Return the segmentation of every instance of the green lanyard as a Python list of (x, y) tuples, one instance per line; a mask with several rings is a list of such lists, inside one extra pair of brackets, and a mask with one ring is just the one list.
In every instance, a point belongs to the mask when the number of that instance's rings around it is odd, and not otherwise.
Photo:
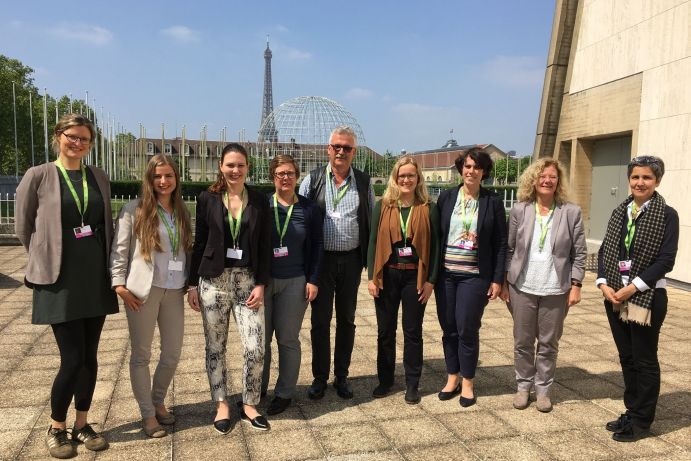
[(466, 216), (466, 206), (464, 196), (464, 192), (461, 187), (461, 218), (464, 230), (467, 234), (470, 230), (471, 226), (473, 217), (477, 214), (477, 200), (474, 205), (469, 216)]
[(291, 217), (294, 205), (295, 200), (295, 196), (293, 196), (293, 202), (288, 209), (287, 216), (282, 229), (281, 230), (278, 209), (278, 204), (276, 194), (273, 195), (274, 210), (274, 214), (277, 232), (279, 236), (279, 240), (280, 242), (279, 246), (283, 247), (282, 241), (287, 231), (289, 221)]
[(636, 226), (636, 220), (640, 212), (638, 208), (635, 203), (632, 203), (631, 213), (631, 217), (627, 224), (627, 232), (624, 243), (628, 254), (635, 232)]
[(414, 206), (411, 206), (409, 212), (407, 219), (406, 218), (405, 224), (402, 217), (402, 204), (400, 200), (398, 200), (399, 213), (399, 217), (404, 245), (407, 240), (407, 231), (411, 218), (413, 211)]
[[(233, 219), (231, 211), (230, 203), (227, 191), (224, 194), (224, 199), (227, 205), (228, 218), (230, 231), (236, 249), (238, 246), (238, 238), (240, 231), (243, 209), (242, 204), (236, 221)], [(243, 188), (241, 195), (241, 199), (244, 200), (246, 190)]]
[(330, 189), (332, 193), (333, 208), (335, 212), (337, 206), (343, 198), (347, 191), (349, 187), (350, 183), (350, 175), (346, 180), (346, 185), (336, 195), (336, 189), (333, 183), (331, 171), (327, 169), (327, 178), (330, 185)]
[(543, 250), (546, 237), (548, 231), (550, 226), (551, 221), (553, 217), (553, 212), (555, 208), (555, 203), (553, 203), (549, 210), (547, 219), (543, 222), (543, 218), (540, 213), (539, 206), (536, 201), (535, 205), (536, 213), (540, 227), (539, 248), (540, 253)]
[(80, 167), (82, 175), (82, 182), (84, 199), (84, 203), (83, 207), (78, 195), (66, 170), (58, 158), (55, 162), (55, 164), (61, 172), (74, 199), (81, 217), (81, 227), (84, 227), (84, 217), (88, 204), (88, 188), (86, 176), (86, 168), (80, 161)]
[(178, 254), (179, 242), (179, 227), (176, 220), (173, 214), (173, 221), (175, 224), (171, 226), (162, 207), (159, 203), (157, 210), (159, 217), (163, 222), (168, 234), (174, 260), (176, 260)]

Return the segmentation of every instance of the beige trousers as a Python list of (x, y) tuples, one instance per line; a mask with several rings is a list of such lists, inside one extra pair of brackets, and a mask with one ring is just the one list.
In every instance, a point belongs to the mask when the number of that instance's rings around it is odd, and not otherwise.
[[(169, 386), (172, 380), (181, 355), (184, 327), (184, 318), (183, 289), (165, 289), (152, 286), (147, 300), (138, 311), (126, 310), (130, 335), (131, 350), (130, 367), (130, 378), (134, 396), (138, 403), (143, 418), (155, 416), (155, 406), (163, 404)], [(160, 356), (152, 381), (149, 367), (153, 337), (156, 324), (158, 324), (160, 336)]]

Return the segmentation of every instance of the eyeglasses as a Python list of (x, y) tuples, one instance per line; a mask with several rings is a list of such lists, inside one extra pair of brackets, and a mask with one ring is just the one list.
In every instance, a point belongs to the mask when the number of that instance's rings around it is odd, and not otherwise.
[(91, 140), (90, 138), (81, 137), (73, 135), (69, 135), (63, 132), (60, 134), (62, 134), (67, 138), (69, 142), (74, 143), (80, 143), (86, 145), (86, 144), (90, 144)]
[(335, 144), (330, 144), (330, 147), (336, 151), (343, 150), (344, 153), (349, 153), (353, 150), (354, 146)]
[(297, 175), (295, 171), (282, 171), (280, 172), (275, 172), (274, 176), (280, 179), (286, 179), (284, 178), (294, 179)]
[(411, 181), (417, 178), (417, 175), (415, 174), (399, 174), (397, 177), (398, 181), (409, 180)]

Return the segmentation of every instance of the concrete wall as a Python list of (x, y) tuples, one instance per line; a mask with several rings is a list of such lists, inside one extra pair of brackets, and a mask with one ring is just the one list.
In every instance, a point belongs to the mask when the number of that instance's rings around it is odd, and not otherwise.
[[(675, 268), (669, 277), (691, 283), (691, 213), (686, 213), (685, 206), (691, 193), (691, 163), (688, 159), (691, 145), (691, 0), (579, 0), (571, 37), (567, 37), (571, 48), (567, 74), (560, 83), (546, 78), (541, 119), (545, 117), (545, 95), (559, 84), (564, 85), (556, 141), (546, 151), (540, 125), (537, 132), (535, 156), (552, 155), (568, 163), (577, 203), (582, 206), (587, 220), (591, 174), (592, 170), (588, 157), (593, 140), (623, 134), (632, 134), (632, 155), (649, 154), (661, 156), (665, 160), (667, 171), (659, 190), (669, 204), (679, 211), (681, 228), (679, 251)], [(563, 45), (565, 25), (555, 19), (550, 50), (559, 50)], [(557, 0), (557, 13), (574, 7), (574, 0)], [(547, 75), (553, 72), (548, 63)]]

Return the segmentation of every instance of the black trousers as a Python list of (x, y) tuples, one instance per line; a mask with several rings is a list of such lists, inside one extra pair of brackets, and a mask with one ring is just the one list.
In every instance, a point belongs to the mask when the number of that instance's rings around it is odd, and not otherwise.
[(54, 421), (65, 422), (70, 403), (74, 397), (76, 411), (89, 411), (95, 387), (98, 367), (97, 354), (100, 337), (105, 320), (105, 315), (91, 318), (81, 319), (51, 325), (59, 349), (61, 360), (60, 367), (52, 386), (51, 395), (51, 417)]
[(403, 362), (405, 373), (406, 384), (418, 386), (423, 364), (423, 347), (422, 326), (426, 304), (418, 302), (419, 295), (417, 291), (417, 270), (402, 270), (385, 267), (383, 274), (383, 287), (375, 301), (376, 314), (378, 329), (377, 371), (380, 384), (389, 387), (393, 384), (396, 358), (396, 333), (398, 321), (399, 304), (402, 304), (402, 322), (404, 341)]
[(488, 301), (487, 293), (491, 282), (479, 277), (449, 274), (442, 269), (435, 290), (438, 318), (443, 333), (442, 340), (447, 371), (448, 375), (460, 373), (463, 378), (471, 379), (475, 377), (479, 354), (479, 331), (481, 327), (481, 319)]
[(625, 384), (624, 399), (627, 414), (631, 417), (636, 425), (643, 428), (648, 428), (653, 422), (660, 390), (660, 369), (657, 355), (659, 334), (667, 312), (667, 293), (665, 289), (655, 289), (651, 314), (651, 326), (645, 326), (631, 322), (624, 322), (619, 319), (619, 313), (613, 311), (612, 303), (605, 301), (605, 308), (614, 340), (617, 347)]
[(311, 304), (311, 318), (312, 370), (314, 379), (325, 382), (329, 379), (331, 351), (330, 344), (330, 326), (333, 315), (335, 297), (336, 326), (334, 357), (334, 376), (347, 378), (354, 344), (355, 328), (355, 312), (357, 301), (357, 294), (363, 267), (360, 248), (345, 252), (325, 252), (318, 286), (319, 290), (316, 298)]

